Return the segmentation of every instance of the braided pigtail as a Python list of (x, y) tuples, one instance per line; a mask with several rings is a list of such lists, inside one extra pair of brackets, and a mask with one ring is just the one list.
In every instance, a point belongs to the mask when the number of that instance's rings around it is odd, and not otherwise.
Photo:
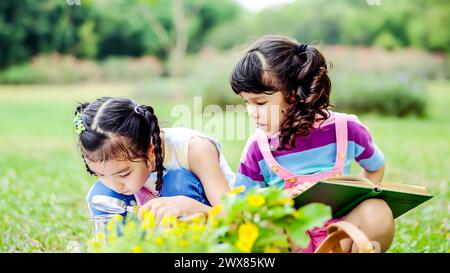
[(156, 189), (159, 193), (161, 191), (163, 182), (163, 173), (164, 169), (163, 165), (162, 146), (162, 141), (160, 135), (160, 129), (158, 124), (158, 120), (156, 116), (152, 107), (150, 106), (145, 106), (146, 111), (143, 113), (146, 118), (148, 122), (151, 141), (154, 146), (154, 150), (156, 161), (156, 168), (157, 174)]

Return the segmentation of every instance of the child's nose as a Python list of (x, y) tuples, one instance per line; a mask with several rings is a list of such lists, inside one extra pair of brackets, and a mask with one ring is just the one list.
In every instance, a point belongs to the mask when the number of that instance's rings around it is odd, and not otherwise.
[(114, 187), (114, 190), (119, 193), (121, 193), (125, 191), (125, 185), (122, 183), (116, 183)]
[(248, 111), (249, 115), (252, 119), (257, 120), (259, 115), (256, 107), (254, 106), (249, 105), (248, 107)]

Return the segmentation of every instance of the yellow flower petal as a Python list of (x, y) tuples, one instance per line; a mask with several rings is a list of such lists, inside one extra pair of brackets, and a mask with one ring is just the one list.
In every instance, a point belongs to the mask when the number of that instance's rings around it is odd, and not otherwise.
[(238, 236), (239, 240), (242, 240), (255, 241), (259, 235), (259, 230), (258, 226), (250, 222), (246, 223), (244, 223), (239, 226), (238, 231)]
[(238, 194), (244, 191), (245, 191), (246, 187), (243, 185), (238, 187), (237, 187), (228, 192), (230, 194)]
[(114, 231), (115, 225), (116, 227), (115, 221), (109, 221), (107, 224), (107, 229), (108, 233), (110, 233)]
[(108, 243), (109, 242), (111, 243), (115, 241), (116, 237), (114, 234), (111, 234), (108, 239)]
[(141, 246), (137, 245), (138, 246), (134, 246), (132, 250), (133, 253), (142, 253), (143, 250)]
[(215, 206), (210, 210), (208, 212), (209, 217), (214, 217), (222, 211), (223, 207), (223, 205), (221, 204), (219, 204)]
[(286, 204), (291, 206), (295, 204), (294, 203), (293, 199), (285, 197), (284, 197), (280, 199), (279, 199), (278, 203), (282, 205), (286, 205)]
[(176, 223), (177, 222), (177, 218), (174, 216), (165, 216), (161, 221), (161, 223), (162, 225), (167, 227)]
[(274, 247), (270, 246), (266, 246), (264, 249), (264, 253), (279, 253), (281, 252), (279, 248)]
[(113, 220), (118, 221), (122, 221), (124, 217), (121, 215), (118, 214), (113, 216)]
[(103, 241), (105, 238), (105, 234), (101, 232), (98, 232), (96, 235), (96, 239), (99, 241)]
[(158, 236), (157, 238), (156, 236), (154, 243), (155, 241), (155, 244), (159, 245), (159, 246), (163, 244), (164, 243), (164, 239), (162, 237)]
[(102, 246), (101, 242), (98, 241), (94, 239), (94, 241), (93, 239), (90, 243), (91, 248), (95, 249), (93, 250), (97, 250)]
[(247, 201), (250, 206), (256, 207), (260, 207), (265, 204), (265, 198), (262, 196), (260, 195), (252, 194), (247, 196)]
[(181, 246), (187, 248), (189, 245), (189, 241), (187, 240), (182, 240), (181, 242)]
[(242, 252), (249, 252), (251, 251), (253, 246), (253, 242), (246, 240), (238, 240), (236, 243), (236, 247)]

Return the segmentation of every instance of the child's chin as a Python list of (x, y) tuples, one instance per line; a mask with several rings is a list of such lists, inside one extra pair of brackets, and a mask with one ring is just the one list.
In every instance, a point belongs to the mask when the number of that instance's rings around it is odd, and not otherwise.
[(272, 135), (272, 134), (276, 133), (276, 131), (271, 129), (270, 127), (266, 126), (258, 126), (258, 128), (265, 132), (268, 136)]

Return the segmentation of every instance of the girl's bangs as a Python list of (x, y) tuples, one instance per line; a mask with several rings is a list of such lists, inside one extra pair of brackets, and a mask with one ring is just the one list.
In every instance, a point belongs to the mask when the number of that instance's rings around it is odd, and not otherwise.
[(259, 93), (272, 94), (279, 90), (278, 87), (276, 77), (268, 70), (264, 69), (263, 65), (258, 55), (254, 52), (250, 52), (242, 57), (235, 66), (231, 74), (230, 79), (230, 83), (233, 90), (237, 95), (242, 92)]
[(114, 137), (105, 141), (102, 146), (94, 151), (90, 151), (86, 150), (81, 147), (82, 153), (87, 160), (94, 162), (103, 162), (109, 160), (114, 160), (123, 161), (121, 160), (130, 161), (136, 161), (139, 159), (148, 159), (148, 155), (140, 153), (133, 151), (134, 150), (130, 140), (125, 137)]

